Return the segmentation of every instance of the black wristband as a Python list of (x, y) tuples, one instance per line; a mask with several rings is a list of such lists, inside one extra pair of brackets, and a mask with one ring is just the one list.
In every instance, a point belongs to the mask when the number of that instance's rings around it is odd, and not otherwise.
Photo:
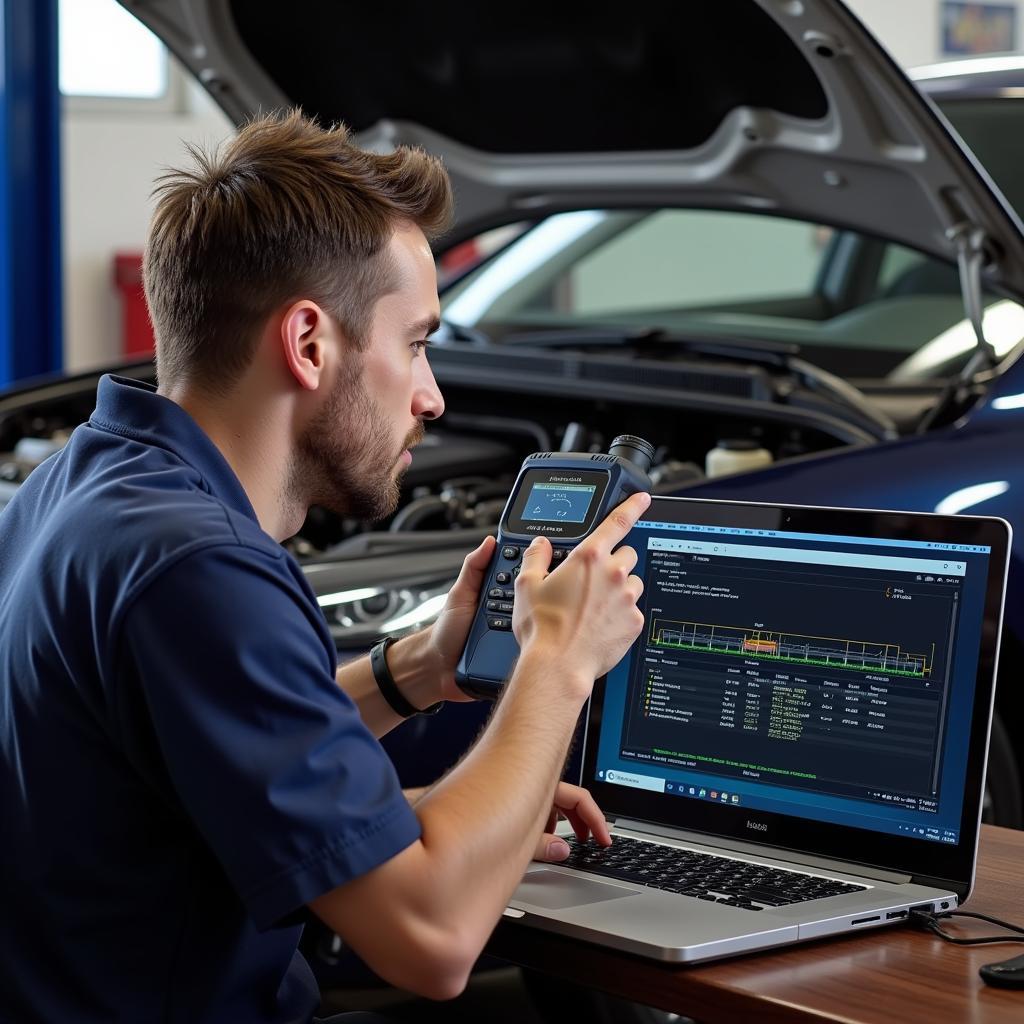
[(422, 710), (411, 704), (401, 692), (394, 679), (387, 664), (386, 653), (390, 645), (396, 641), (393, 637), (387, 637), (370, 649), (370, 665), (376, 683), (384, 699), (394, 712), (405, 719), (418, 714), (435, 714), (442, 708), (444, 701), (438, 702)]

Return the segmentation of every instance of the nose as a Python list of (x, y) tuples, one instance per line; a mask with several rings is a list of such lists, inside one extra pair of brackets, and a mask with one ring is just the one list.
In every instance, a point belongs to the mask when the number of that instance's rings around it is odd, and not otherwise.
[(424, 420), (431, 420), (439, 418), (444, 412), (445, 405), (444, 401), (424, 352), (423, 357), (416, 361), (419, 378), (415, 383), (411, 413), (417, 418)]

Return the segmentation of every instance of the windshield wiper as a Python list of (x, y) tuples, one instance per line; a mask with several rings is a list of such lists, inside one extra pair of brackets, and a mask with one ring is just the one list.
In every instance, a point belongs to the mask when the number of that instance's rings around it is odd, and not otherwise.
[(780, 366), (801, 352), (797, 344), (716, 335), (676, 334), (662, 328), (620, 328), (595, 326), (513, 332), (503, 335), (497, 344), (541, 348), (570, 348), (576, 346), (619, 348), (649, 344), (706, 354), (757, 362), (767, 365)]
[(900, 434), (894, 421), (871, 404), (860, 391), (839, 377), (801, 358), (799, 344), (717, 335), (679, 335), (660, 328), (621, 329), (598, 327), (575, 327), (564, 329), (514, 332), (503, 336), (497, 346), (516, 346), (542, 348), (600, 347), (617, 349), (648, 346), (663, 351), (668, 348), (701, 356), (751, 363), (790, 374), (802, 386), (855, 413), (879, 440), (893, 440)]

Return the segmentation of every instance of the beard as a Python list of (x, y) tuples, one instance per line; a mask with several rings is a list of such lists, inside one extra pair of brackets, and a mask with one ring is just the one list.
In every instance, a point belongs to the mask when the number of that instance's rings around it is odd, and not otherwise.
[(339, 379), (321, 409), (307, 426), (299, 440), (287, 490), (290, 500), (305, 506), (319, 505), (339, 515), (373, 522), (389, 517), (398, 508), (403, 470), (396, 471), (396, 465), (404, 450), (418, 444), (424, 436), (424, 425), (419, 421), (396, 451), (391, 424), (362, 384), (362, 367), (357, 365)]

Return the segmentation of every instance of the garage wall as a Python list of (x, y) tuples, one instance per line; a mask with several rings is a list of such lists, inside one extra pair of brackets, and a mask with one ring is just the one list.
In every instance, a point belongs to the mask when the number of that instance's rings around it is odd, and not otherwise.
[[(941, 39), (941, 8), (939, 0), (846, 0), (847, 4), (888, 49), (899, 63), (906, 67), (934, 62), (945, 58), (940, 53)], [(1024, 46), (1024, 3), (1019, 0), (992, 0), (1007, 6), (1016, 6), (1018, 10), (1017, 21), (1018, 47)]]
[(141, 250), (151, 209), (149, 195), (160, 168), (184, 164), (184, 140), (210, 142), (224, 138), (230, 131), (229, 121), (198, 88), (188, 87), (181, 113), (80, 110), (69, 104), (62, 119), (62, 172), (65, 347), (65, 365), (68, 370), (86, 369), (112, 362), (120, 351), (120, 302), (113, 285), (112, 256), (118, 250)]
[(847, 4), (881, 41), (900, 64), (906, 66), (930, 63), (940, 59), (940, 8), (938, 0), (873, 0), (847, 0)]
[[(117, 249), (142, 249), (149, 216), (149, 192), (162, 167), (179, 165), (184, 159), (184, 140), (208, 143), (224, 138), (231, 130), (227, 120), (197, 87), (189, 87), (181, 113), (99, 112), (68, 107), (62, 120), (65, 364), (69, 370), (84, 369), (115, 361), (120, 350), (120, 304), (112, 282), (112, 256)], [(939, 0), (850, 0), (850, 6), (888, 47), (898, 61), (908, 66), (940, 59)], [(1018, 32), (1024, 31), (1024, 0), (1018, 0)]]

